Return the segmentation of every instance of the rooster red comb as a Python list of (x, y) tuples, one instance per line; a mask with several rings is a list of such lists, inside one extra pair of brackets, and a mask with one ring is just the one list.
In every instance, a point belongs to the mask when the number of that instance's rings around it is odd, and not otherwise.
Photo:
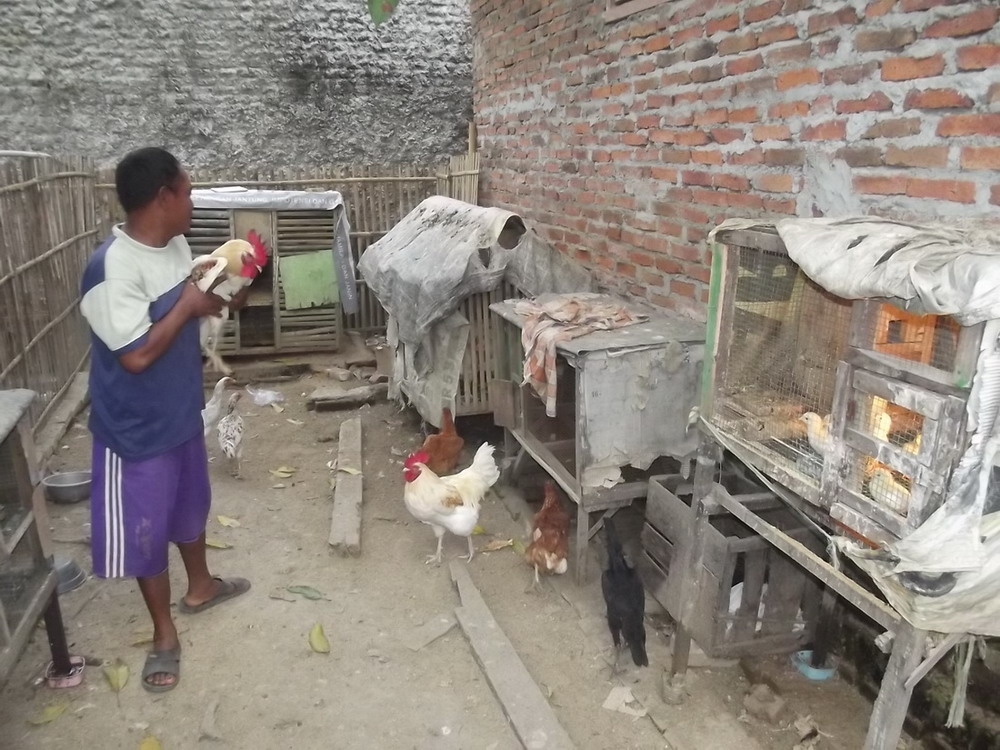
[(429, 454), (424, 450), (420, 450), (409, 455), (404, 461), (404, 468), (412, 468), (415, 464), (420, 463), (425, 464), (430, 458)]
[(259, 233), (254, 230), (249, 230), (247, 237), (247, 241), (253, 246), (254, 254), (254, 258), (257, 265), (261, 267), (265, 266), (268, 260), (267, 247)]

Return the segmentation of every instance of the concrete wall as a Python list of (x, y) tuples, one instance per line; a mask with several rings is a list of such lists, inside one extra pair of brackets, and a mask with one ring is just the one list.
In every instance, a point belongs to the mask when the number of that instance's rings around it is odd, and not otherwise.
[(108, 162), (136, 145), (165, 144), (189, 163), (205, 166), (302, 166), (340, 162), (430, 162), (464, 150), (471, 109), (471, 55), (468, 6), (465, 0), (406, 0), (389, 22), (375, 29), (363, 0), (310, 0), (304, 3), (269, 0), (5, 0), (0, 3), (0, 147), (89, 154)]
[(604, 22), (601, 0), (473, 0), (475, 110), (484, 167), (482, 200), (524, 212), (558, 248), (590, 266), (607, 285), (697, 317), (703, 317), (709, 277), (706, 233), (723, 218), (828, 215), (857, 211), (923, 219), (995, 214), (1000, 203), (1000, 7), (995, 0), (674, 0), (616, 22)]

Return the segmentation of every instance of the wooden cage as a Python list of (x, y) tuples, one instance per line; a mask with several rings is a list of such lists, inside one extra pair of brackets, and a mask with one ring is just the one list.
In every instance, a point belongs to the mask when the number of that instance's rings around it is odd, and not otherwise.
[(719, 232), (713, 276), (716, 299), (710, 336), (716, 348), (703, 395), (703, 415), (739, 458), (754, 465), (846, 527), (877, 543), (907, 535), (941, 505), (951, 472), (966, 444), (965, 409), (983, 327), (963, 327), (947, 316), (915, 315), (885, 300), (843, 300), (818, 287), (790, 258), (774, 228)]
[[(340, 349), (342, 317), (336, 286), (333, 249), (344, 210), (343, 205), (333, 210), (270, 210), (235, 208), (195, 208), (191, 228), (187, 236), (193, 255), (207, 254), (234, 237), (245, 238), (250, 230), (258, 231), (268, 245), (272, 260), (253, 283), (246, 307), (233, 315), (225, 325), (218, 350), (221, 355), (244, 355), (328, 351)], [(318, 301), (307, 305), (289, 300), (293, 276), (306, 275), (328, 259), (332, 274)]]

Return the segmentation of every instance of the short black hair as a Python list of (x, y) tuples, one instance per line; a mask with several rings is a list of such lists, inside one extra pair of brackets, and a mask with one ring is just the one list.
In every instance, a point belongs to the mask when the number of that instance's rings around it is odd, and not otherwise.
[(158, 147), (146, 147), (129, 152), (116, 166), (115, 175), (116, 190), (119, 201), (126, 214), (140, 209), (152, 202), (163, 187), (173, 188), (181, 176), (181, 167), (178, 161), (170, 152)]

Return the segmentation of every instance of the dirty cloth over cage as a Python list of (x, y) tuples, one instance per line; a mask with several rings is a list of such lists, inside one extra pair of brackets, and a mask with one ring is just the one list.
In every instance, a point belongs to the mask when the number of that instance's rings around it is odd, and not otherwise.
[[(192, 200), (196, 208), (225, 209), (256, 209), (270, 211), (302, 211), (317, 210), (334, 211), (345, 204), (343, 198), (338, 191), (299, 191), (250, 189), (239, 186), (192, 190)], [(341, 211), (336, 229), (333, 250), (337, 274), (340, 304), (345, 315), (356, 313), (358, 309), (356, 274), (349, 238), (350, 228), (346, 211)]]
[(528, 296), (548, 292), (590, 291), (593, 282), (584, 268), (552, 249), (513, 212), (495, 208), (485, 208), (441, 196), (433, 196), (424, 200), (363, 255), (358, 266), (365, 280), (389, 315), (387, 341), (395, 353), (390, 395), (399, 398), (401, 386), (424, 419), (438, 427), (443, 407), (454, 407), (470, 323), (458, 310), (460, 303), (470, 295), (492, 291), (506, 281)]
[[(970, 223), (965, 226), (919, 225), (873, 217), (850, 217), (835, 219), (787, 219), (775, 225), (790, 257), (809, 278), (833, 294), (849, 299), (884, 298), (914, 313), (952, 316), (963, 325), (987, 323), (968, 405), (968, 426), (975, 434), (951, 479), (944, 504), (910, 535), (891, 544), (874, 565), (871, 552), (847, 540), (837, 541), (846, 553), (863, 565), (894, 604), (905, 594), (911, 603), (899, 608), (904, 615), (917, 614), (921, 597), (900, 584), (899, 574), (957, 576), (952, 592), (974, 590), (987, 581), (994, 592), (992, 565), (1000, 566), (1000, 544), (982, 542), (987, 526), (982, 515), (1000, 438), (1000, 243), (986, 225)], [(970, 628), (956, 625), (960, 612), (951, 612), (951, 619), (935, 615), (922, 617), (923, 626), (939, 630), (963, 631)], [(713, 231), (759, 226), (753, 220), (731, 220)], [(991, 617), (1000, 616), (1000, 603)]]

